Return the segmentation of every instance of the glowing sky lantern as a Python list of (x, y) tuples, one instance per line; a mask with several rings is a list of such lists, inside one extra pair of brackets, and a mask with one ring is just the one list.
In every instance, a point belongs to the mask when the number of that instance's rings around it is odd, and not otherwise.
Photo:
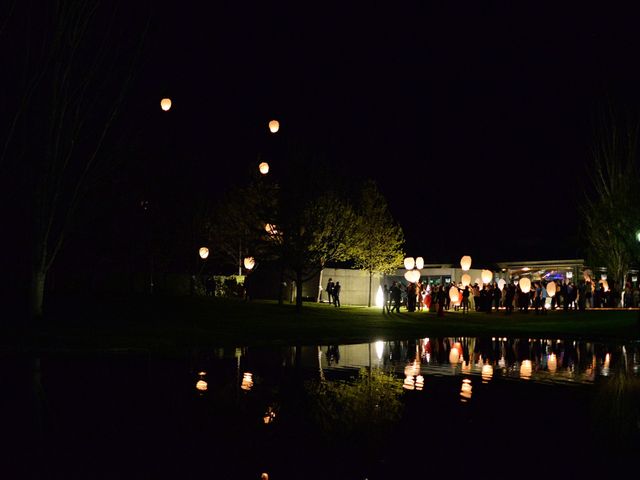
[(261, 174), (266, 175), (269, 171), (269, 164), (266, 162), (261, 162), (259, 165), (259, 170)]
[(472, 260), (471, 256), (466, 255), (461, 258), (460, 263), (461, 267), (463, 271), (468, 271), (471, 267)]
[(489, 284), (491, 281), (493, 277), (493, 273), (489, 270), (483, 269), (481, 273), (481, 278), (483, 283), (485, 284)]
[(199, 250), (199, 255), (202, 259), (206, 259), (209, 255), (209, 249), (206, 247), (201, 247)]
[(520, 279), (519, 285), (522, 292), (524, 293), (528, 293), (531, 289), (531, 281), (529, 278), (523, 277), (525, 278)]
[(556, 283), (552, 281), (553, 282), (549, 282), (546, 287), (547, 294), (549, 297), (553, 297), (556, 295), (557, 289)]
[(418, 268), (416, 269), (421, 270), (424, 266), (424, 261), (423, 257), (417, 257), (415, 260), (415, 268)]
[(162, 111), (169, 111), (172, 105), (172, 102), (170, 98), (163, 98), (160, 103)]
[(404, 266), (406, 270), (412, 270), (415, 266), (415, 261), (413, 257), (406, 257), (404, 260)]
[(506, 284), (506, 281), (503, 279), (499, 279), (498, 282), (498, 288), (502, 291), (504, 288)]
[(455, 304), (455, 303), (459, 302), (460, 298), (459, 290), (455, 287), (451, 287), (449, 290), (449, 295), (451, 302)]
[(196, 384), (196, 389), (200, 391), (207, 391), (208, 387), (208, 386), (207, 382), (203, 380), (199, 380)]
[(412, 270), (410, 271), (405, 272), (404, 277), (409, 283), (413, 283), (412, 278), (413, 280), (413, 277)]
[(466, 273), (462, 275), (461, 280), (463, 287), (466, 287), (470, 285), (471, 281), (470, 275), (466, 274)]
[(271, 120), (268, 125), (271, 133), (277, 133), (279, 130), (279, 122), (276, 120)]
[(244, 267), (248, 270), (252, 270), (255, 266), (255, 261), (254, 257), (248, 257), (244, 258)]
[(413, 283), (417, 283), (420, 280), (421, 274), (420, 270), (413, 270), (410, 272), (412, 275), (412, 281)]

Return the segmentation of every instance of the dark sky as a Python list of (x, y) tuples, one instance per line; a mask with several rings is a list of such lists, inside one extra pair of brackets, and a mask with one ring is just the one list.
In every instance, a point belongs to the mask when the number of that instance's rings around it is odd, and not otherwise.
[[(133, 127), (129, 146), (133, 158), (142, 158), (150, 179), (172, 178), (181, 185), (171, 195), (194, 189), (216, 196), (256, 166), (258, 153), (269, 146), (268, 119), (280, 119), (282, 136), (303, 141), (324, 151), (337, 174), (374, 178), (387, 198), (393, 214), (404, 229), (409, 255), (422, 255), (427, 262), (456, 262), (463, 253), (487, 261), (573, 257), (580, 254), (577, 213), (597, 110), (608, 98), (618, 106), (636, 112), (638, 105), (640, 42), (635, 11), (599, 4), (555, 2), (263, 2), (153, 2), (150, 27), (143, 64), (125, 115)], [(164, 95), (172, 97), (173, 109), (165, 115), (158, 106)]]

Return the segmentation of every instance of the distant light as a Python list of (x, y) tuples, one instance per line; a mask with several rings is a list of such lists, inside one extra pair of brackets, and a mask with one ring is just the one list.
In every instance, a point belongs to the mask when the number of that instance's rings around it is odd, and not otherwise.
[(163, 98), (161, 101), (161, 109), (164, 111), (169, 111), (172, 105), (172, 103), (171, 99), (167, 98)]
[(384, 349), (384, 342), (382, 341), (376, 341), (375, 344), (376, 353), (379, 361), (380, 360), (381, 360), (383, 355)]
[(207, 391), (208, 387), (208, 386), (207, 382), (203, 380), (199, 380), (196, 384), (196, 389), (200, 391)]
[(266, 162), (261, 162), (259, 165), (259, 170), (261, 174), (266, 175), (269, 171), (269, 164)]
[(271, 120), (268, 125), (269, 125), (269, 129), (271, 133), (277, 133), (279, 130), (279, 122), (276, 120)]
[(466, 255), (461, 258), (460, 263), (461, 267), (463, 271), (467, 271), (469, 270), (471, 266), (472, 260), (471, 256)]
[(569, 279), (572, 279), (573, 277), (573, 272), (570, 272), (570, 271), (566, 273), (566, 277)]
[(384, 296), (382, 286), (379, 286), (379, 287), (376, 294), (375, 300), (375, 304), (378, 308), (382, 308), (384, 305)]
[(636, 232), (636, 238), (639, 243), (640, 241), (640, 230)]
[(423, 257), (417, 257), (415, 260), (415, 267), (419, 270), (423, 269), (424, 265), (424, 261)]
[(529, 267), (525, 267), (521, 269), (524, 271), (528, 271), (531, 269)]
[(206, 259), (208, 257), (209, 253), (209, 249), (206, 247), (201, 247), (199, 250), (199, 255), (202, 259)]

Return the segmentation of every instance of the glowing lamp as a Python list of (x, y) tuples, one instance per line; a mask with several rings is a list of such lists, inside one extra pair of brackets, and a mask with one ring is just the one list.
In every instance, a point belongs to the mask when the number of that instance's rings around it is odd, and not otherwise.
[(547, 294), (549, 297), (553, 297), (555, 296), (557, 292), (557, 288), (556, 283), (552, 281), (553, 282), (548, 283), (546, 287)]
[(470, 285), (471, 281), (470, 275), (466, 274), (466, 273), (462, 275), (461, 280), (463, 287), (466, 287)]
[(404, 266), (406, 270), (412, 270), (415, 266), (415, 261), (413, 257), (406, 257), (404, 260)]
[(244, 267), (248, 270), (252, 270), (255, 266), (255, 261), (254, 257), (248, 257), (244, 258)]
[(484, 269), (483, 271), (482, 269), (481, 276), (482, 282), (485, 284), (489, 284), (491, 281), (493, 277), (493, 273), (489, 270)]
[(199, 255), (202, 259), (206, 259), (209, 255), (209, 249), (206, 247), (201, 247), (199, 250)]
[(279, 129), (279, 122), (276, 120), (271, 120), (268, 125), (271, 133), (277, 133)]
[(525, 278), (520, 279), (519, 285), (522, 292), (525, 293), (529, 293), (529, 292), (531, 288), (531, 281), (530, 279), (525, 277)]
[(172, 105), (172, 103), (171, 99), (167, 98), (163, 98), (160, 103), (162, 111), (169, 111)]
[(502, 278), (498, 280), (498, 288), (502, 291), (504, 288), (506, 284), (506, 281)]
[(455, 304), (455, 303), (459, 302), (459, 290), (455, 287), (451, 287), (449, 290), (449, 295), (451, 302)]
[(259, 165), (259, 170), (261, 174), (266, 175), (269, 171), (269, 164), (266, 162), (261, 162)]
[(460, 263), (461, 267), (463, 271), (467, 271), (471, 268), (472, 259), (470, 256), (466, 255), (461, 258)]
[(380, 285), (377, 291), (375, 299), (375, 303), (377, 307), (382, 308), (384, 305), (384, 295), (382, 287)]
[(415, 268), (418, 268), (416, 269), (421, 270), (424, 266), (424, 261), (423, 257), (417, 257), (415, 260)]

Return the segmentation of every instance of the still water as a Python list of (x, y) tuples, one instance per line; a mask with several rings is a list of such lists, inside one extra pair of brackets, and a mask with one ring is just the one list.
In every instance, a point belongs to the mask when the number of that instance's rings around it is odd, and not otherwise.
[(171, 358), (139, 355), (4, 357), (0, 366), (3, 478), (163, 478), (258, 479), (264, 471), (271, 480), (320, 478), (349, 479), (429, 478), (434, 475), (533, 478), (587, 473), (587, 478), (600, 469), (611, 474), (635, 461), (640, 451), (640, 351), (638, 343), (606, 344), (567, 339), (493, 338), (427, 338), (405, 341), (378, 341), (368, 344), (215, 349), (194, 351)]

